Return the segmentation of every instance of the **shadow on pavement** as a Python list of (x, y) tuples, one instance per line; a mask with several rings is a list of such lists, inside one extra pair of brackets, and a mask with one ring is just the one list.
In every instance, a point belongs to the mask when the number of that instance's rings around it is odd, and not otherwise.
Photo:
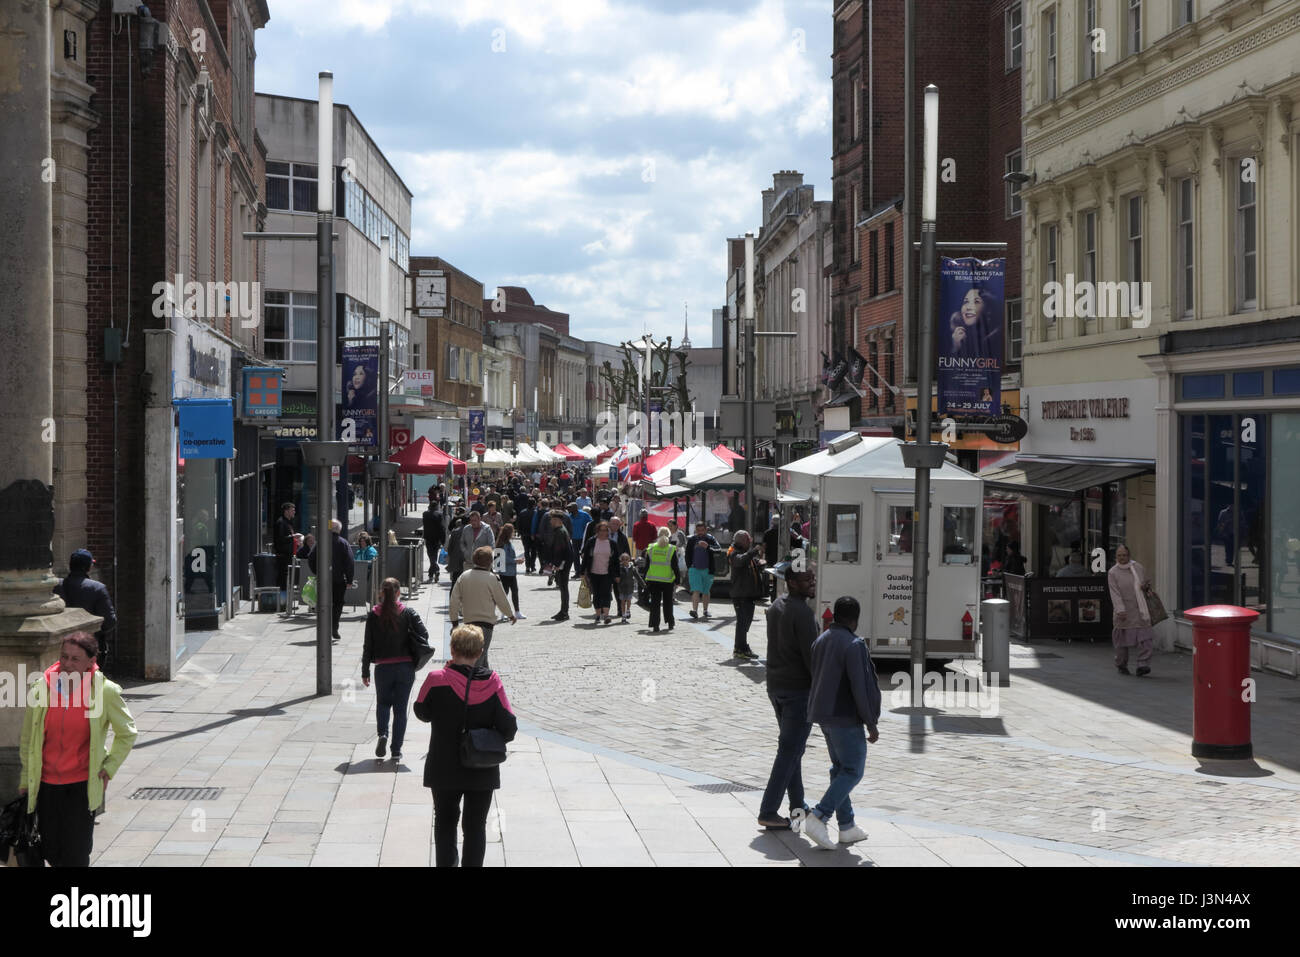
[[(135, 749), (148, 747), (212, 730), (251, 717), (264, 717), (281, 716), (286, 713), (285, 709), (291, 706), (315, 700), (320, 696), (314, 693), (264, 708), (250, 709), (237, 709), (227, 713), (231, 716), (190, 729), (134, 744)], [(175, 712), (161, 711), (154, 711), (155, 714), (167, 714)]]
[(1217, 777), (1246, 778), (1273, 777), (1275, 773), (1259, 766), (1253, 759), (1243, 760), (1230, 760), (1198, 759), (1200, 766), (1197, 770), (1198, 773)]
[[(1193, 725), (1193, 701), (1192, 654), (1179, 651), (1157, 653), (1152, 660), (1153, 674), (1140, 678), (1119, 674), (1114, 666), (1112, 645), (1108, 642), (1037, 641), (1030, 645), (1016, 639), (1012, 643), (1012, 685), (1000, 691), (1011, 695), (1022, 682), (1031, 682), (1068, 696), (1081, 698), (1133, 718), (1156, 724), (1185, 737), (1190, 754)], [(1288, 702), (1288, 695), (1294, 694), (1296, 682), (1291, 678), (1253, 670), (1250, 675), (1256, 683), (1256, 703), (1251, 706), (1252, 736), (1255, 756), (1294, 770), (1300, 770), (1300, 750), (1295, 743), (1300, 737), (1300, 711)], [(1038, 667), (1021, 667), (1016, 664), (1034, 656)], [(1049, 655), (1033, 656), (1031, 653), (1050, 649)], [(1021, 728), (1017, 733), (1034, 733), (1032, 728)], [(1060, 706), (1069, 708), (1068, 698), (1063, 698)]]
[[(410, 767), (406, 763), (408, 759), (404, 757), (402, 763), (394, 764), (390, 758), (381, 758), (369, 757), (356, 762), (344, 762), (334, 768), (336, 772), (342, 775), (357, 774), (377, 774), (414, 773), (414, 769)], [(422, 764), (424, 760), (423, 754), (419, 760)]]

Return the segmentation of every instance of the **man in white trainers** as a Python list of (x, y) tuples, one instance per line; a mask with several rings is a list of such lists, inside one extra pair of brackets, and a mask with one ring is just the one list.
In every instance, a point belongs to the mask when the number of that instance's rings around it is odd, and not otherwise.
[(837, 599), (833, 607), (833, 621), (812, 645), (812, 682), (808, 706), (808, 721), (820, 724), (832, 762), (829, 786), (822, 799), (808, 815), (803, 825), (803, 832), (822, 848), (834, 849), (837, 844), (829, 835), (827, 824), (832, 813), (837, 817), (839, 845), (848, 845), (867, 839), (868, 834), (855, 825), (850, 793), (864, 776), (867, 743), (879, 740), (877, 726), (881, 709), (881, 693), (866, 642), (855, 634), (860, 614), (860, 605), (856, 599), (846, 596)]

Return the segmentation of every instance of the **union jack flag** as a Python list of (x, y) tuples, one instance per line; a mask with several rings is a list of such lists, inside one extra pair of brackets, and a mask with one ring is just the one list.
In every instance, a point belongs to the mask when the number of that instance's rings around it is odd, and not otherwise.
[(639, 457), (631, 455), (627, 447), (622, 445), (611, 460), (610, 464), (618, 468), (619, 481), (630, 481), (636, 477), (633, 473), (634, 469), (639, 472)]

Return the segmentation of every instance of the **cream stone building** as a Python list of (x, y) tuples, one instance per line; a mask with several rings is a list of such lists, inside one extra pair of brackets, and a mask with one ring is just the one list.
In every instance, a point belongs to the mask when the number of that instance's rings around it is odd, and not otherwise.
[[(1033, 572), (1053, 575), (1071, 551), (1104, 549), (1108, 568), (1121, 541), (1145, 565), (1170, 611), (1206, 604), (1231, 603), (1257, 610), (1255, 663), (1295, 675), (1300, 648), (1300, 502), (1288, 492), (1300, 463), (1300, 241), (1297, 198), (1300, 193), (1300, 0), (1025, 0), (1007, 31), (1018, 30), (1023, 67), (1024, 217), (1024, 402), (1029, 428), (1016, 462), (993, 476), (1006, 490), (1022, 484), (1030, 503), (1020, 524)], [(1164, 642), (1190, 643), (1189, 624), (1176, 613), (1158, 630)]]

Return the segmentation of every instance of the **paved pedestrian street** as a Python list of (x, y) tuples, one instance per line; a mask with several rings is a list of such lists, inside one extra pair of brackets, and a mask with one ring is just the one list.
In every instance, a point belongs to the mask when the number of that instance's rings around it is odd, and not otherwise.
[[(559, 595), (540, 575), (520, 579), (524, 622), (497, 627), (491, 654), (521, 723), (490, 818), (487, 865), (1136, 866), (1155, 864), (1266, 865), (1300, 860), (1300, 771), (1294, 681), (1260, 674), (1254, 714), (1255, 762), (1199, 762), (1190, 757), (1191, 657), (1159, 654), (1149, 680), (1117, 676), (1106, 646), (1049, 642), (1014, 646), (1012, 685), (976, 708), (929, 708), (910, 714), (905, 690), (895, 700), (890, 666), (880, 666), (886, 714), (854, 800), (869, 842), (829, 852), (792, 833), (764, 832), (754, 822), (774, 750), (776, 725), (765, 693), (763, 661), (740, 664), (730, 658), (733, 628), (728, 602), (714, 602), (712, 621), (692, 621), (681, 602), (676, 630), (652, 635), (639, 608), (630, 624), (595, 625), (575, 604), (570, 622), (552, 622)], [(110, 790), (107, 808), (96, 829), (95, 864), (160, 866), (429, 865), (432, 859), (432, 805), (421, 779), (428, 729), (412, 717), (402, 765), (374, 758), (374, 693), (360, 684), (361, 609), (348, 609), (334, 654), (334, 695), (314, 697), (314, 619), (245, 612), (205, 641), (171, 684), (129, 684), (127, 695), (142, 734)], [(448, 638), (446, 577), (413, 598), (444, 656)], [(802, 766), (811, 804), (825, 786), (828, 761), (816, 732)], [(143, 787), (221, 788), (218, 796), (192, 800), (135, 800), (130, 796)], [(750, 643), (762, 654), (761, 613)]]

